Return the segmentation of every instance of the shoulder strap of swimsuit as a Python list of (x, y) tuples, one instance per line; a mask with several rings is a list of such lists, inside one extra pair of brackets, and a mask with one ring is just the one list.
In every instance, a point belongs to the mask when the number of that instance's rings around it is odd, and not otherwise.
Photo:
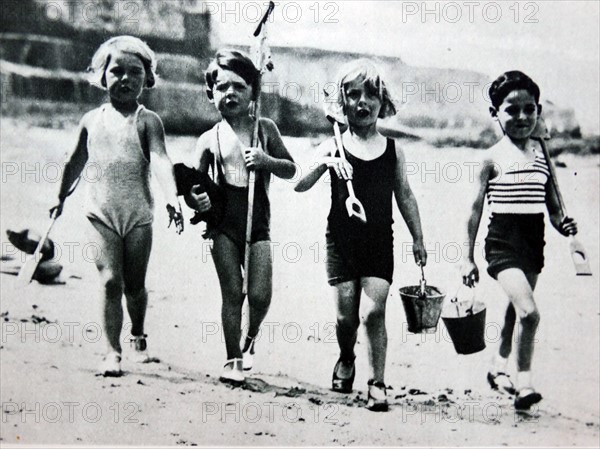
[(221, 153), (219, 133), (220, 127), (220, 123), (217, 123), (214, 129), (213, 144), (213, 164), (212, 168), (213, 172), (213, 179), (216, 175), (220, 182), (224, 182), (225, 178), (222, 169), (223, 162)]
[(390, 149), (394, 151), (395, 153), (395, 140), (391, 138), (387, 137), (389, 138), (386, 138), (386, 151)]

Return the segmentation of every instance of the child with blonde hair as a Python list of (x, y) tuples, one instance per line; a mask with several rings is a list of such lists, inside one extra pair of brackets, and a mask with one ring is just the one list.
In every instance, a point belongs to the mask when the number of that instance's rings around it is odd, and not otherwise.
[(131, 334), (137, 362), (149, 362), (144, 324), (148, 298), (145, 283), (152, 242), (152, 223), (154, 215), (154, 203), (150, 185), (150, 170), (155, 174), (165, 194), (170, 222), (174, 220), (179, 234), (183, 229), (183, 221), (177, 195), (173, 168), (165, 149), (164, 129), (160, 117), (137, 102), (144, 88), (152, 88), (156, 80), (156, 58), (151, 49), (139, 39), (131, 36), (118, 36), (107, 41), (100, 46), (93, 57), (91, 65), (91, 82), (109, 93), (109, 102), (85, 114), (80, 123), (78, 142), (68, 159), (61, 183), (57, 205), (51, 209), (51, 215), (60, 216), (70, 189), (87, 164), (98, 170), (98, 178), (88, 183), (85, 207), (85, 213), (90, 222), (90, 239), (99, 245), (100, 249), (96, 264), (100, 276), (103, 299), (103, 322), (108, 348), (99, 372), (106, 376), (118, 376), (122, 375), (120, 334), (123, 326), (122, 297), (125, 293), (127, 309), (132, 322)]
[[(317, 149), (315, 166), (298, 184), (295, 189), (300, 192), (310, 189), (327, 170), (331, 173), (331, 204), (326, 235), (327, 247), (327, 267), (328, 283), (336, 289), (337, 335), (340, 355), (332, 374), (332, 390), (351, 393), (355, 376), (354, 351), (359, 324), (363, 323), (366, 330), (369, 371), (367, 408), (373, 411), (384, 411), (388, 409), (384, 379), (387, 344), (385, 321), (386, 303), (393, 274), (392, 198), (395, 198), (397, 206), (413, 238), (413, 250), (416, 263), (425, 265), (427, 256), (424, 246), (418, 206), (406, 176), (404, 153), (394, 140), (383, 136), (377, 130), (377, 120), (396, 114), (395, 106), (378, 69), (369, 60), (359, 60), (343, 66), (336, 81), (337, 90), (333, 100), (329, 100), (330, 111), (329, 115), (348, 124), (348, 128), (342, 135), (343, 148), (337, 148), (334, 139), (325, 140)], [(366, 223), (348, 215), (345, 204), (349, 194), (345, 184), (348, 179), (352, 180), (356, 197), (364, 207)]]

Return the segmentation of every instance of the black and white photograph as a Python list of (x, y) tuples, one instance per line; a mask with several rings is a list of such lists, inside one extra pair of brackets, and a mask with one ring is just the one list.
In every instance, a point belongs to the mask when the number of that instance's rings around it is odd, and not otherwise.
[(0, 404), (0, 447), (423, 447), (501, 447), (598, 448), (600, 440), (600, 7), (599, 1), (367, 1), (51, 0), (0, 0)]

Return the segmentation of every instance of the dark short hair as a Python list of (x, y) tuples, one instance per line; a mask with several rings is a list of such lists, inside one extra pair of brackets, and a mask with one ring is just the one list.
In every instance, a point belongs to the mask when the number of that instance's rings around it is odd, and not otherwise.
[(259, 82), (259, 72), (250, 58), (245, 54), (239, 51), (230, 49), (221, 49), (216, 53), (215, 57), (209, 65), (205, 73), (206, 87), (209, 98), (212, 98), (212, 89), (215, 83), (219, 68), (232, 71), (243, 79), (246, 83), (252, 87), (253, 97), (255, 97), (259, 91), (258, 80)]
[(535, 99), (536, 103), (539, 103), (540, 93), (539, 86), (528, 76), (522, 72), (514, 70), (506, 72), (499, 76), (492, 84), (489, 89), (489, 96), (493, 106), (498, 109), (509, 93), (515, 90), (527, 90)]

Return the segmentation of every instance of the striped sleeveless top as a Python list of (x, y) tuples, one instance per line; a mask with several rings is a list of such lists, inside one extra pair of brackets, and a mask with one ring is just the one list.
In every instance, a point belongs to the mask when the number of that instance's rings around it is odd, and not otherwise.
[[(508, 167), (496, 166), (500, 173), (494, 178), (488, 181), (486, 196), (491, 213), (508, 214), (537, 214), (546, 212), (546, 184), (550, 175), (548, 166), (543, 153), (534, 149), (535, 161), (524, 164), (514, 164)], [(498, 145), (513, 145), (506, 136)]]

